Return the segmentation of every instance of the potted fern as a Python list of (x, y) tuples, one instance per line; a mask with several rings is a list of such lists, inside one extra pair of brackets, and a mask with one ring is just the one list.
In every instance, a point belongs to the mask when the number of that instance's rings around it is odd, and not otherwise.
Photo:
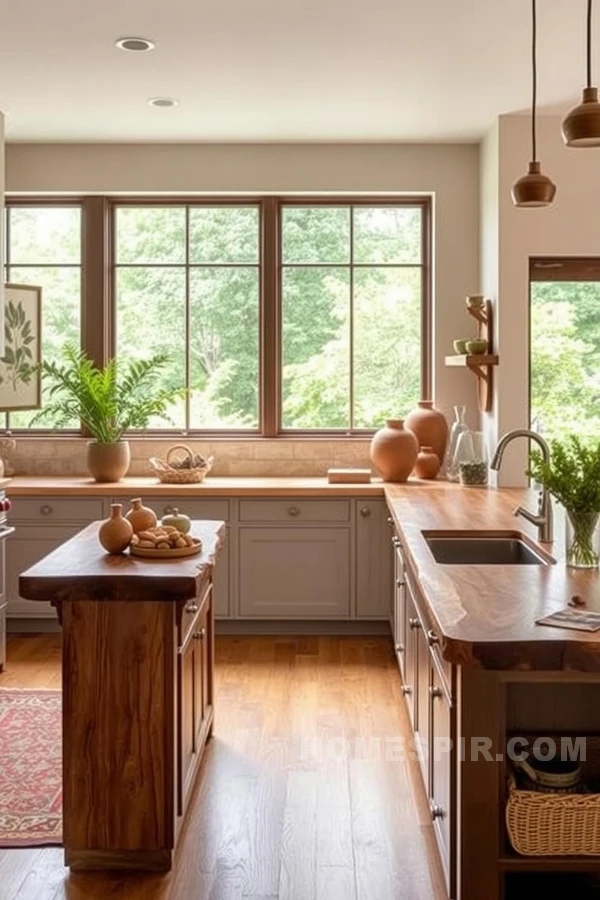
[(568, 566), (579, 568), (598, 568), (600, 560), (600, 530), (598, 526), (600, 518), (600, 443), (587, 448), (576, 436), (572, 435), (563, 442), (552, 440), (550, 462), (545, 462), (539, 450), (530, 453), (530, 465), (527, 474), (549, 491), (564, 508), (566, 513), (566, 560)]
[(177, 392), (152, 390), (157, 374), (167, 365), (168, 357), (163, 354), (156, 354), (146, 359), (132, 360), (122, 365), (112, 358), (103, 368), (98, 367), (80, 350), (68, 344), (63, 351), (63, 362), (44, 361), (41, 365), (42, 374), (47, 383), (47, 401), (43, 410), (35, 417), (34, 422), (47, 419), (59, 428), (78, 419), (92, 438), (87, 447), (87, 468), (97, 482), (117, 482), (126, 474), (130, 461), (130, 443), (122, 437), (130, 429), (145, 429), (153, 416), (165, 416), (168, 405)]

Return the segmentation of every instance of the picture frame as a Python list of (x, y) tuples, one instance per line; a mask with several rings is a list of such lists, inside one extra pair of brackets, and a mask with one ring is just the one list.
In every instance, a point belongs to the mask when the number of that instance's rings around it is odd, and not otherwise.
[(9, 283), (4, 285), (4, 333), (5, 341), (4, 354), (0, 359), (0, 412), (40, 409), (42, 400), (40, 363), (42, 359), (41, 336), (42, 310), (42, 290), (40, 286)]

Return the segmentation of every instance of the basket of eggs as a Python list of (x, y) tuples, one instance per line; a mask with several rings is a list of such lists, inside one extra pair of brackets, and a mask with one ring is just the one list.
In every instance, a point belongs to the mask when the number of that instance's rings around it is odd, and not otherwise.
[(150, 457), (149, 462), (150, 468), (162, 483), (175, 484), (193, 484), (202, 482), (212, 467), (214, 457), (205, 458), (201, 454), (195, 453), (186, 445), (180, 444), (170, 448), (164, 460), (158, 457)]
[(153, 510), (142, 505), (141, 497), (131, 501), (131, 508), (125, 516), (122, 515), (122, 504), (111, 504), (111, 517), (101, 525), (98, 534), (99, 540), (104, 549), (111, 554), (119, 554), (129, 550), (130, 555), (150, 559), (164, 559), (189, 557), (201, 553), (202, 543), (200, 539), (189, 534), (191, 523), (189, 518), (175, 511), (174, 515), (165, 516), (160, 525)]

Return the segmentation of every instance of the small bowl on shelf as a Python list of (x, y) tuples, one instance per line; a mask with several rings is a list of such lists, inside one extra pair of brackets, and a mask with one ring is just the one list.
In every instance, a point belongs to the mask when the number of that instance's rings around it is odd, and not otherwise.
[(466, 350), (469, 355), (482, 355), (487, 354), (488, 350), (488, 341), (483, 339), (478, 339), (474, 340), (466, 341)]
[(465, 355), (467, 352), (467, 343), (468, 343), (467, 339), (458, 339), (453, 341), (453, 346), (456, 353), (460, 355)]

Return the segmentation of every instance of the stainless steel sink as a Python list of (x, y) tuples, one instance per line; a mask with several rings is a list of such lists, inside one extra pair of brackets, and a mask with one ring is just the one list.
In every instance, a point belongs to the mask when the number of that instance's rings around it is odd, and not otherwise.
[(447, 565), (548, 565), (555, 561), (540, 548), (538, 548), (519, 532), (483, 532), (479, 534), (458, 531), (454, 532), (422, 532), (436, 562)]

